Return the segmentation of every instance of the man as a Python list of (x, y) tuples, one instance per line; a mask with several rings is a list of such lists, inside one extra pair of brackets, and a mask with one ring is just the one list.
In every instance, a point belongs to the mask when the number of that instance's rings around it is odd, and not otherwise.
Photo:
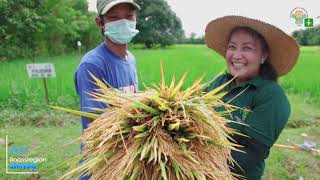
[[(97, 26), (104, 36), (104, 42), (86, 54), (82, 59), (77, 69), (74, 77), (74, 81), (77, 93), (80, 98), (81, 111), (93, 113), (99, 113), (90, 108), (107, 108), (107, 105), (102, 103), (90, 100), (92, 97), (86, 93), (93, 91), (98, 88), (93, 82), (94, 81), (90, 74), (91, 73), (103, 82), (107, 82), (111, 86), (119, 89), (125, 92), (136, 92), (138, 88), (138, 81), (136, 67), (135, 57), (127, 50), (128, 44), (135, 35), (139, 32), (136, 28), (136, 11), (141, 8), (131, 0), (97, 0), (97, 5), (98, 15), (95, 20)], [(93, 120), (85, 117), (81, 117), (82, 126), (85, 130)], [(84, 180), (89, 179), (89, 176), (82, 176), (78, 179)], [(84, 147), (81, 143), (81, 149)]]
[[(111, 86), (119, 89), (125, 92), (136, 92), (138, 88), (138, 81), (136, 67), (135, 57), (127, 50), (128, 44), (135, 35), (139, 32), (136, 28), (136, 11), (141, 8), (131, 0), (97, 0), (97, 5), (98, 15), (95, 20), (97, 26), (104, 36), (104, 42), (102, 43), (94, 49), (84, 55), (77, 69), (74, 77), (74, 81), (77, 93), (80, 98), (81, 111), (93, 113), (99, 113), (90, 108), (108, 108), (105, 104), (99, 102), (91, 101), (92, 97), (86, 93), (93, 91), (98, 88), (93, 82), (94, 81), (90, 74), (91, 73), (100, 80), (106, 82)], [(94, 120), (83, 117), (81, 118), (83, 130), (87, 128), (89, 123)]]

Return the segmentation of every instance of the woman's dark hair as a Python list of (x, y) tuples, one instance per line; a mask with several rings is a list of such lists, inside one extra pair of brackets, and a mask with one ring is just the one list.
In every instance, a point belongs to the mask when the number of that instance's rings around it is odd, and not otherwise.
[[(236, 27), (231, 31), (229, 39), (230, 40), (232, 34), (239, 31), (244, 31), (250, 34), (252, 37), (260, 42), (262, 49), (262, 51), (267, 53), (270, 55), (270, 49), (267, 42), (263, 36), (260, 33), (253, 29), (249, 27), (243, 26), (240, 26)], [(266, 60), (264, 62), (260, 67), (259, 75), (264, 79), (277, 81), (278, 75), (277, 71), (276, 70), (272, 64), (270, 62), (270, 57), (269, 55)]]
[(268, 58), (260, 67), (259, 75), (264, 79), (277, 81), (278, 75), (277, 71), (276, 70), (273, 65), (269, 62)]

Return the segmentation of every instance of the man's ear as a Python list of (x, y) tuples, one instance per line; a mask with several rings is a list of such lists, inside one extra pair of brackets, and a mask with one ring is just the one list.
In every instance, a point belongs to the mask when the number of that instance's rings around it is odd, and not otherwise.
[(104, 35), (104, 27), (103, 16), (97, 16), (95, 19), (96, 25), (99, 29), (103, 37)]
[(98, 16), (95, 18), (95, 20), (96, 24), (99, 29), (103, 29), (104, 24), (103, 20), (104, 19)]

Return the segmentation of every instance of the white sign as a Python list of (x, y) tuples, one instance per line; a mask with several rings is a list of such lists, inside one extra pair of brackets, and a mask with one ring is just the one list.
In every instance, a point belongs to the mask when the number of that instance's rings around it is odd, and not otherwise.
[(80, 45), (82, 45), (80, 41), (77, 41), (77, 46), (80, 47), (82, 46)]
[(54, 77), (56, 76), (55, 69), (53, 64), (49, 64), (45, 63), (47, 64), (27, 64), (27, 71), (30, 79), (31, 78), (41, 78)]

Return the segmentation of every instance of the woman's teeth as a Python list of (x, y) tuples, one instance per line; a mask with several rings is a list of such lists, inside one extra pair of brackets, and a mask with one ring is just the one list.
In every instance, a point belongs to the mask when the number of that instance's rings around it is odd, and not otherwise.
[(234, 66), (238, 68), (242, 68), (244, 65), (245, 64), (239, 63), (233, 63), (233, 67)]

